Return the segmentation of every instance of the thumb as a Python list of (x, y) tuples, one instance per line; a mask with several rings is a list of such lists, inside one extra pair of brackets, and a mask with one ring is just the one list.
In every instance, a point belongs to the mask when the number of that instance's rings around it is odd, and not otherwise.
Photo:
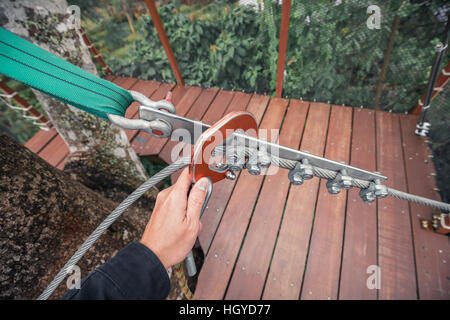
[(204, 203), (208, 187), (210, 183), (209, 179), (205, 178), (201, 178), (194, 186), (191, 191), (188, 200), (188, 206), (186, 216), (192, 221), (199, 221), (200, 217), (201, 210)]

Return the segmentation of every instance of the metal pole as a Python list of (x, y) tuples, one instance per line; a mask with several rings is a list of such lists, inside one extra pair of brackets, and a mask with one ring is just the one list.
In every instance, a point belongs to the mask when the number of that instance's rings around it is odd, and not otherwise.
[(168, 39), (163, 25), (160, 17), (157, 10), (154, 0), (145, 0), (146, 5), (149, 11), (154, 24), (161, 42), (165, 51), (173, 72), (178, 85), (184, 86), (184, 82), (175, 57), (172, 49)]
[(280, 31), (280, 35), (279, 50), (277, 71), (276, 92), (276, 97), (281, 97), (282, 93), (283, 85), (284, 72), (285, 68), (285, 63), (287, 44), (288, 37), (289, 23), (290, 12), (291, 2), (290, 0), (284, 0), (282, 6), (282, 14)]
[(438, 43), (435, 48), (435, 52), (436, 52), (426, 91), (424, 102), (422, 109), (421, 115), (416, 126), (415, 134), (421, 136), (427, 136), (429, 133), (431, 127), (430, 123), (425, 121), (427, 111), (430, 107), (431, 100), (436, 82), (438, 76), (440, 72), (440, 67), (447, 48), (450, 35), (450, 16), (449, 14), (447, 21), (446, 27), (444, 33), (444, 37), (443, 42)]

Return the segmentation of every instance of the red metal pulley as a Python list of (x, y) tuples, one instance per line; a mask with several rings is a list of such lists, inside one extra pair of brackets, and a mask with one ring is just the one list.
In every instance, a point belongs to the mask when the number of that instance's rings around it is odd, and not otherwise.
[(209, 164), (210, 164), (211, 154), (216, 146), (222, 143), (236, 130), (250, 131), (257, 132), (257, 124), (255, 118), (251, 113), (239, 111), (235, 111), (228, 114), (221, 119), (204, 132), (199, 138), (194, 146), (189, 170), (193, 183), (194, 183), (203, 177), (209, 177), (213, 183), (224, 179), (228, 170), (221, 172), (211, 170)]

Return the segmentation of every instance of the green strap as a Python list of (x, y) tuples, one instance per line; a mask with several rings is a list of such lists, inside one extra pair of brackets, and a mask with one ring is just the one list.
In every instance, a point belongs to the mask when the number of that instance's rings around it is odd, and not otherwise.
[(0, 27), (0, 73), (54, 97), (59, 100), (95, 115), (107, 119), (107, 113), (124, 116), (127, 108), (134, 100), (128, 91), (110, 82), (95, 76), (50, 53), (4, 29)]

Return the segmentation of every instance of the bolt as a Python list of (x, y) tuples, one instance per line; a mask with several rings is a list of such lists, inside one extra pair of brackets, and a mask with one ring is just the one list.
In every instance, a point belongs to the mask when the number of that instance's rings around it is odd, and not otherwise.
[(259, 164), (262, 168), (266, 168), (270, 166), (271, 162), (271, 159), (269, 155), (264, 151), (260, 150), (257, 155)]
[(292, 174), (290, 174), (290, 180), (293, 185), (299, 185), (303, 184), (304, 180), (301, 175), (300, 172), (295, 172)]
[(251, 175), (257, 175), (261, 174), (261, 170), (260, 166), (256, 163), (251, 162), (252, 159), (246, 163), (246, 167), (248, 171)]
[(340, 192), (340, 188), (338, 183), (333, 180), (328, 180), (326, 184), (328, 191), (331, 194), (338, 194)]
[(228, 172), (227, 170), (225, 177), (226, 175), (226, 178), (230, 180), (234, 180), (236, 179), (236, 175), (233, 173), (235, 172), (233, 172), (229, 170)]

